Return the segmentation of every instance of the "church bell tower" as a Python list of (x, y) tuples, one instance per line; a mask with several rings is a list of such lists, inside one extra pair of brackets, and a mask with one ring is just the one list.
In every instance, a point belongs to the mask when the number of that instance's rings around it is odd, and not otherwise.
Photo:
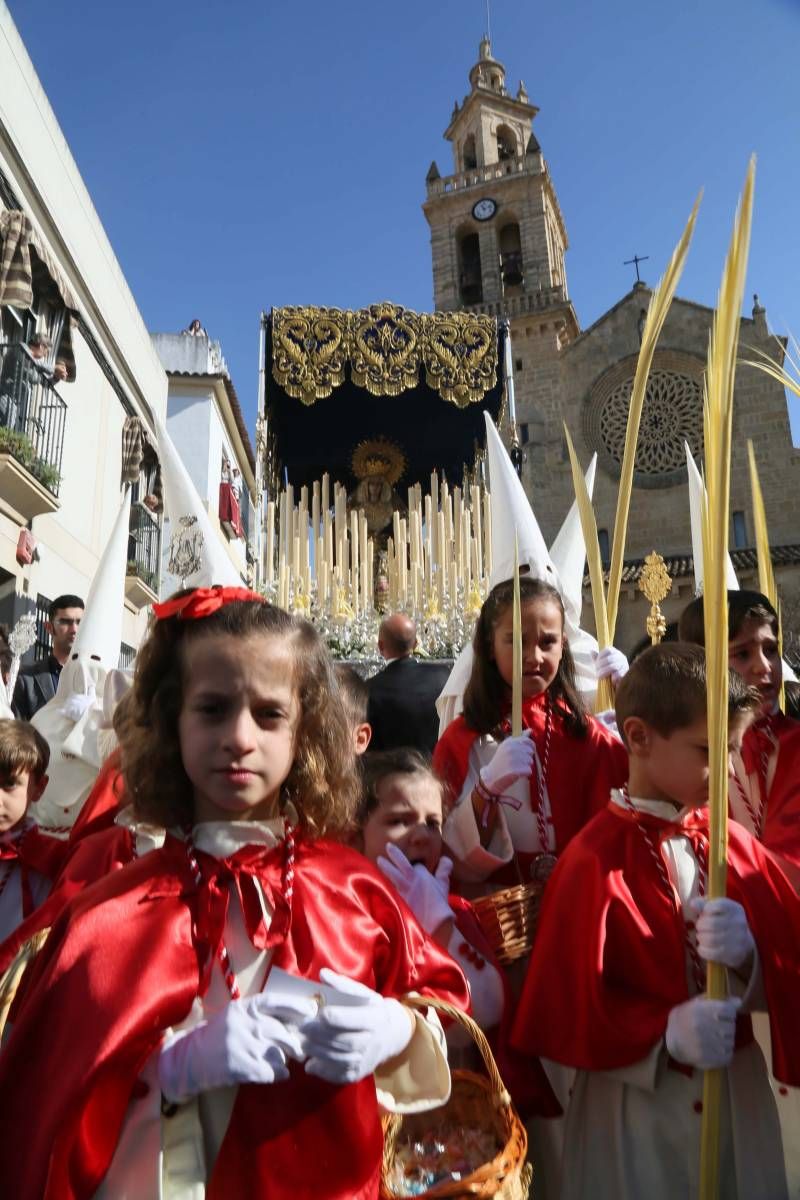
[(469, 73), (470, 91), (460, 105), (457, 101), (444, 136), (452, 144), (453, 174), (442, 176), (434, 161), (426, 177), (427, 194), (423, 210), (430, 226), (435, 306), (437, 310), (467, 309), (510, 320), (514, 362), (518, 420), (522, 441), (540, 441), (545, 428), (560, 427), (559, 353), (579, 334), (579, 323), (569, 298), (565, 264), (567, 233), (551, 176), (532, 126), (538, 112), (521, 82), (514, 97), (507, 91), (505, 66), (494, 58), (488, 36), (480, 44), (478, 60)]

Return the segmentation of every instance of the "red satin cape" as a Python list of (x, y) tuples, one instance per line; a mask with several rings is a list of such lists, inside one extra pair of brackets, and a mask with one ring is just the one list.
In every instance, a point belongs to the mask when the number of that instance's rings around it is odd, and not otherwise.
[[(635, 817), (612, 802), (572, 842), (553, 873), (543, 898), (539, 927), (512, 1033), (512, 1044), (525, 1053), (533, 1053), (584, 1070), (614, 1070), (640, 1061), (664, 1035), (670, 1009), (688, 999), (684, 923), (674, 893), (667, 894)], [(800, 1007), (800, 901), (774, 858), (736, 822), (730, 822), (728, 895), (743, 905), (757, 946), (769, 1006), (775, 1077), (796, 1087), (800, 1082), (800, 1042), (796, 1018)], [(694, 843), (708, 845), (708, 814), (703, 808), (681, 822)], [(656, 839), (675, 827), (640, 813)]]
[[(554, 706), (547, 779), (557, 850), (560, 854), (569, 842), (594, 814), (606, 806), (611, 788), (622, 786), (627, 779), (628, 768), (627, 752), (621, 742), (595, 718), (589, 716), (587, 733), (582, 739), (566, 729), (563, 709), (557, 701)], [(458, 716), (448, 727), (434, 749), (433, 767), (450, 788), (455, 799), (460, 795), (466, 777), (470, 750), (479, 735), (467, 725), (463, 716)], [(543, 753), (546, 693), (523, 702), (523, 723), (531, 729), (539, 752)], [(534, 811), (538, 803), (538, 787), (535, 771), (531, 779), (531, 806)]]
[[(109, 1166), (140, 1069), (158, 1046), (163, 1029), (184, 1020), (213, 963), (214, 947), (192, 938), (200, 919), (199, 898), (183, 844), (170, 837), (164, 846), (86, 889), (64, 911), (32, 969), (24, 1007), (0, 1058), (0, 1175), (18, 1200), (90, 1200)], [(275, 916), (264, 943), (274, 947), (273, 964), (303, 977), (316, 979), (324, 965), (393, 997), (415, 991), (440, 996), (465, 1009), (469, 1005), (466, 983), (454, 961), (427, 937), (380, 873), (355, 852), (334, 843), (297, 841), (291, 926), (281, 942), (283, 847), (262, 854), (255, 870)], [(373, 1078), (345, 1087), (334, 1087), (294, 1067), (289, 1081), (273, 1087), (241, 1086), (207, 1193), (209, 1200), (251, 1195), (263, 1200), (296, 1200), (298, 1196), (324, 1195), (329, 1200), (377, 1197), (382, 1138)]]
[[(135, 857), (134, 838), (128, 829), (113, 825), (109, 828), (80, 837), (74, 844), (71, 840), (59, 843), (66, 856), (57, 875), (52, 889), (43, 903), (0, 943), (0, 973), (5, 971), (17, 952), (34, 934), (53, 925), (69, 902), (85, 888), (132, 861)], [(23, 994), (19, 993), (15, 1003), (15, 1012), (19, 1007)]]
[[(772, 719), (772, 728), (778, 742), (776, 767), (768, 795), (762, 842), (765, 847), (786, 861), (790, 875), (796, 887), (800, 887), (800, 723), (782, 714), (776, 714)], [(758, 774), (760, 752), (752, 726), (745, 734), (742, 751), (745, 768), (748, 773)]]

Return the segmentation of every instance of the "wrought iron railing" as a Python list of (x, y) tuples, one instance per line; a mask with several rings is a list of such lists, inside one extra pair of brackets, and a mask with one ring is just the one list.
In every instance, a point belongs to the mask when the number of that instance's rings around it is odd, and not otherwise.
[(158, 594), (159, 586), (161, 531), (160, 523), (144, 504), (138, 502), (132, 505), (129, 532), (127, 574), (135, 576), (143, 581), (154, 593)]
[(40, 366), (22, 343), (0, 343), (0, 452), (12, 455), (56, 498), (59, 493), (67, 406), (55, 389), (50, 374)]

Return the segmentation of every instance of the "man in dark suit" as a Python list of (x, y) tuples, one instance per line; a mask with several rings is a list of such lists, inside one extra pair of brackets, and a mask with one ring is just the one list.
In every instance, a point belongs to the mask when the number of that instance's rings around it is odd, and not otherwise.
[(369, 681), (368, 721), (372, 728), (371, 750), (385, 750), (410, 746), (430, 756), (438, 738), (438, 719), (435, 702), (449, 675), (448, 667), (416, 661), (412, 656), (416, 643), (416, 628), (412, 619), (403, 613), (395, 613), (384, 619), (379, 630), (378, 648), (388, 665)]
[(51, 603), (46, 628), (52, 639), (52, 648), (46, 659), (21, 667), (15, 687), (12, 708), (18, 719), (28, 720), (54, 696), (62, 667), (68, 659), (84, 613), (84, 601), (78, 596), (66, 594), (58, 597)]

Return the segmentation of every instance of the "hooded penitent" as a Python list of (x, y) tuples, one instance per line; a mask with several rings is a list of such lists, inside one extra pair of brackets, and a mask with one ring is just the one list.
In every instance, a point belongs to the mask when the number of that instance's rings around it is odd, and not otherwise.
[[(493, 564), (489, 582), (489, 591), (498, 584), (513, 577), (516, 539), (521, 569), (527, 566), (530, 575), (552, 584), (561, 594), (565, 609), (565, 630), (575, 662), (577, 685), (590, 705), (596, 692), (596, 676), (593, 657), (598, 647), (595, 639), (580, 628), (583, 574), (586, 554), (577, 505), (573, 504), (549, 553), (532, 507), (490, 415), (484, 413), (487, 427), (487, 452), (492, 503), (491, 530), (492, 534)], [(468, 643), (461, 652), (437, 701), (441, 733), (462, 710), (463, 694), (471, 674), (473, 659), (472, 644)], [(596, 456), (587, 469), (586, 480), (590, 495), (593, 489), (596, 464)]]
[(169, 519), (163, 534), (168, 541), (166, 596), (182, 587), (206, 587), (216, 585), (241, 586), (242, 579), (220, 543), (220, 534), (214, 530), (206, 508), (163, 423), (156, 417), (155, 422), (162, 475), (166, 513)]
[(116, 668), (120, 651), (130, 519), (130, 490), (126, 488), (119, 511), (87, 596), (85, 613), (69, 658), (62, 668), (55, 696), (35, 714), (32, 723), (47, 740), (51, 751), (48, 786), (36, 806), (36, 819), (42, 827), (57, 828), (72, 826), (103, 762), (99, 738), (104, 721), (103, 702), (106, 678), (109, 671)]

